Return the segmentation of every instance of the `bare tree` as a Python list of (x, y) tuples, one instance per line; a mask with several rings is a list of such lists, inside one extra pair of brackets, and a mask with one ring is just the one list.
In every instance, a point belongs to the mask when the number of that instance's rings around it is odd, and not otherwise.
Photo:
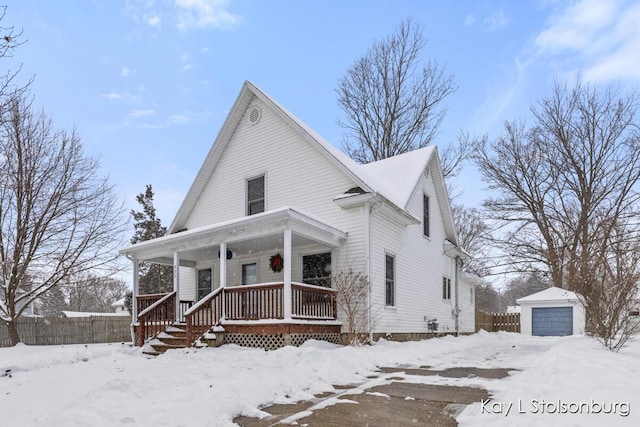
[(453, 218), (455, 222), (459, 245), (465, 249), (472, 257), (468, 259), (465, 259), (463, 269), (468, 272), (480, 277), (486, 276), (489, 272), (489, 262), (491, 246), (491, 239), (490, 237), (491, 229), (489, 225), (484, 219), (479, 209), (466, 207), (455, 204), (452, 207)]
[(98, 175), (99, 164), (97, 160), (84, 155), (79, 137), (75, 132), (55, 130), (50, 119), (42, 112), (36, 113), (24, 94), (14, 95), (7, 102), (8, 108), (0, 124), (0, 249), (0, 316), (8, 327), (11, 342), (15, 345), (20, 339), (16, 322), (28, 305), (57, 286), (68, 276), (97, 268), (107, 269), (117, 257), (117, 249), (121, 244), (126, 218), (123, 214), (123, 209), (107, 179)]
[(500, 292), (493, 287), (490, 283), (484, 283), (475, 287), (475, 305), (476, 309), (491, 313), (503, 311), (501, 296)]
[[(0, 6), (0, 58), (10, 58), (14, 56), (14, 50), (25, 42), (22, 38), (23, 34), (21, 30), (17, 30), (12, 26), (5, 27), (2, 23), (6, 15), (7, 6)], [(24, 93), (29, 85), (30, 81), (25, 86), (15, 86), (14, 81), (20, 70), (7, 70), (4, 75), (0, 76), (0, 114), (4, 114), (7, 107), (7, 103), (10, 98), (9, 94), (13, 93), (17, 95)]]
[(368, 298), (369, 286), (369, 282), (365, 274), (350, 271), (348, 272), (341, 272), (332, 276), (331, 280), (332, 286), (337, 292), (337, 308), (344, 313), (348, 329), (348, 336), (349, 342), (353, 345), (361, 344), (368, 340), (368, 323), (370, 320), (370, 310)]
[(123, 280), (105, 276), (98, 276), (89, 272), (67, 278), (64, 287), (69, 297), (69, 310), (78, 311), (108, 313), (113, 311), (112, 304), (123, 297), (124, 297), (128, 289), (127, 285)]
[(424, 63), (421, 58), (425, 43), (421, 27), (408, 19), (401, 23), (397, 29), (385, 39), (376, 41), (366, 54), (355, 62), (340, 81), (337, 90), (339, 98), (338, 103), (347, 116), (347, 122), (338, 122), (348, 132), (344, 150), (355, 160), (361, 163), (368, 163), (423, 147), (431, 143), (446, 112), (442, 104), (445, 98), (456, 90), (454, 80), (436, 60), (430, 60)]
[[(616, 349), (615, 334), (625, 329), (614, 330), (603, 325), (619, 315), (600, 302), (606, 296), (596, 283), (602, 283), (624, 307), (635, 295), (626, 285), (638, 276), (638, 264), (631, 262), (638, 247), (638, 225), (637, 220), (639, 196), (637, 186), (640, 179), (640, 124), (637, 119), (638, 95), (634, 92), (624, 94), (613, 88), (601, 88), (578, 83), (572, 88), (556, 84), (551, 95), (532, 108), (534, 125), (530, 127), (521, 122), (506, 123), (504, 133), (491, 142), (485, 139), (477, 145), (474, 157), (489, 188), (497, 192), (497, 196), (486, 201), (485, 206), (504, 232), (496, 238), (502, 249), (506, 263), (519, 271), (547, 270), (554, 285), (576, 291), (583, 296), (592, 330), (612, 349)], [(618, 236), (625, 236), (624, 248), (619, 242)], [(622, 250), (627, 258), (618, 259)], [(619, 268), (624, 261), (626, 268)]]

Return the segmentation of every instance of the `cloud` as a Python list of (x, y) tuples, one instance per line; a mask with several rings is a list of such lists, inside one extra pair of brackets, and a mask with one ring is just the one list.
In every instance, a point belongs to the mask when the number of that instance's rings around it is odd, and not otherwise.
[(116, 100), (122, 99), (124, 95), (116, 93), (112, 92), (113, 93), (104, 94), (100, 95), (105, 98), (106, 98), (111, 101)]
[(596, 0), (582, 0), (569, 6), (549, 19), (549, 26), (536, 37), (535, 42), (540, 49), (552, 52), (558, 52), (566, 49), (573, 50), (583, 49), (592, 45), (603, 30), (607, 29), (615, 18), (616, 8), (612, 1)]
[(156, 122), (148, 122), (137, 124), (138, 127), (155, 129), (164, 128), (172, 126), (178, 126), (201, 122), (205, 121), (211, 118), (213, 115), (209, 110), (195, 112), (189, 111), (182, 113), (178, 113), (169, 115), (163, 120)]
[(487, 31), (492, 32), (497, 30), (507, 25), (509, 21), (503, 10), (498, 10), (493, 13), (484, 20), (483, 24)]
[(144, 109), (142, 110), (136, 110), (132, 111), (128, 116), (132, 118), (136, 118), (147, 117), (152, 115), (156, 112), (152, 109)]
[(154, 15), (149, 16), (146, 21), (149, 26), (156, 28), (160, 27), (161, 21), (161, 17), (156, 14), (152, 14)]
[(220, 29), (230, 29), (237, 25), (241, 20), (240, 16), (232, 14), (226, 10), (229, 0), (176, 0), (175, 4), (179, 11), (177, 28), (182, 31), (198, 29), (216, 28)]
[(464, 24), (466, 26), (471, 26), (475, 24), (476, 23), (476, 19), (474, 15), (472, 14), (470, 14), (465, 17)]
[(640, 82), (640, 27), (640, 3), (629, 4), (623, 1), (581, 0), (559, 11), (550, 17), (546, 27), (534, 38), (538, 56), (555, 59), (564, 66), (570, 74), (581, 74), (584, 80), (595, 82), (609, 82), (617, 80), (625, 80)]
[(121, 76), (123, 77), (127, 77), (131, 72), (131, 70), (130, 69), (126, 67), (122, 67), (121, 70)]

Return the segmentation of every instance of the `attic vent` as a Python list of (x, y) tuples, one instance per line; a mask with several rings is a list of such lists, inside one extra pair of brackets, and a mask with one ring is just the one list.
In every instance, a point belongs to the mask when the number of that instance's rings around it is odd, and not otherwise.
[(429, 178), (430, 172), (430, 168), (427, 164), (427, 166), (424, 170), (424, 172), (423, 172), (425, 177), (428, 178)]
[(360, 187), (354, 187), (349, 189), (344, 193), (347, 194), (363, 194), (366, 192)]
[(249, 116), (249, 122), (254, 125), (258, 123), (260, 121), (262, 112), (261, 113), (261, 109), (257, 108), (254, 108), (250, 111)]

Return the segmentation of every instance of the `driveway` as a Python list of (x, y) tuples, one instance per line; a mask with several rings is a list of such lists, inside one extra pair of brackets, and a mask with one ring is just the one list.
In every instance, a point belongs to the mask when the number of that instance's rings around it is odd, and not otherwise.
[[(457, 367), (439, 371), (423, 367), (410, 367), (381, 368), (379, 374), (370, 377), (366, 383), (344, 386), (335, 386), (337, 392), (320, 395), (309, 401), (285, 405), (274, 405), (261, 409), (270, 415), (261, 419), (242, 417), (235, 418), (234, 422), (241, 426), (252, 427), (261, 427), (296, 424), (309, 427), (338, 426), (342, 427), (359, 426), (457, 426), (455, 417), (467, 405), (490, 397), (487, 391), (481, 387), (459, 386), (454, 385), (457, 378), (474, 378), (498, 380), (508, 376), (510, 369), (486, 369), (470, 367)], [(447, 382), (452, 384), (431, 384), (427, 382)], [(425, 377), (432, 377), (426, 381)]]

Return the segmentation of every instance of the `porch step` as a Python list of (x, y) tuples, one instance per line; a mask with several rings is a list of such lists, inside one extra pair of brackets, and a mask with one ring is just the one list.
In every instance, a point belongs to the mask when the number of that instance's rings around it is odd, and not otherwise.
[(186, 334), (186, 330), (181, 328), (182, 325), (176, 324), (178, 325), (169, 326), (154, 339), (147, 343), (143, 351), (144, 354), (156, 356), (162, 354), (168, 350), (172, 349), (187, 348)]

